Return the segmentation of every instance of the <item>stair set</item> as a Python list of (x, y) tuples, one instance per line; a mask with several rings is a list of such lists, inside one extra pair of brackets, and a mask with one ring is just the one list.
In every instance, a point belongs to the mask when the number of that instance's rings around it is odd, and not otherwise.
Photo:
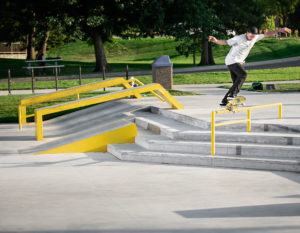
[(109, 144), (106, 150), (121, 160), (126, 161), (144, 162), (170, 164), (199, 166), (218, 167), (251, 169), (281, 171), (300, 172), (300, 129), (297, 127), (292, 127), (270, 124), (252, 123), (252, 132), (247, 132), (245, 124), (220, 127), (216, 130), (215, 156), (211, 156), (211, 137), (210, 122), (184, 115), (175, 111), (153, 107), (149, 107), (142, 110), (131, 112), (131, 117), (138, 127), (152, 132), (152, 135), (141, 135), (135, 137), (135, 143), (115, 144)]

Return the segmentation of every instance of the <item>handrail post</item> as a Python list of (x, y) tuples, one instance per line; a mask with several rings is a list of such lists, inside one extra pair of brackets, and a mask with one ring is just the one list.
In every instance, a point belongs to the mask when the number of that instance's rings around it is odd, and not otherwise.
[(82, 85), (82, 75), (81, 66), (79, 66), (79, 85)]
[(35, 111), (35, 116), (36, 132), (36, 140), (39, 141), (43, 140), (43, 118), (42, 120), (43, 116), (36, 110)]
[(56, 66), (55, 69), (55, 77), (56, 87), (56, 91), (58, 91), (58, 71)]
[(32, 75), (32, 93), (36, 93), (34, 91), (34, 70), (32, 67), (31, 71)]
[(279, 107), (279, 119), (282, 119), (282, 104), (280, 102)]
[[(104, 82), (105, 79), (105, 66), (102, 66), (102, 76)], [(103, 87), (103, 91), (106, 91), (105, 87), (104, 89)]]
[(18, 114), (19, 126), (19, 130), (22, 130), (22, 107), (20, 104), (18, 107)]
[(251, 108), (247, 109), (247, 132), (251, 132), (251, 109), (249, 109)]
[(211, 155), (214, 156), (215, 154), (215, 111), (212, 111), (211, 116)]
[(8, 92), (10, 96), (11, 94), (11, 72), (9, 68), (8, 70)]
[(128, 63), (126, 66), (126, 80), (130, 79), (129, 78), (129, 74), (127, 73), (129, 73), (128, 70)]

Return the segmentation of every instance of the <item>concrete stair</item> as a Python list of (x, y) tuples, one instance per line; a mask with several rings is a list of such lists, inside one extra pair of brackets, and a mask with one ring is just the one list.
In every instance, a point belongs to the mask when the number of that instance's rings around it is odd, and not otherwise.
[(174, 111), (165, 110), (152, 107), (144, 111), (133, 112), (136, 125), (157, 134), (155, 135), (137, 136), (135, 140), (135, 144), (109, 145), (107, 150), (120, 159), (130, 161), (148, 162), (206, 166), (270, 170), (300, 172), (300, 135), (297, 127), (292, 127), (279, 125), (253, 124), (251, 129), (255, 128), (255, 132), (247, 133), (245, 126), (236, 125), (216, 128), (216, 155), (211, 157), (210, 153), (211, 149), (210, 136), (210, 122), (185, 116)]

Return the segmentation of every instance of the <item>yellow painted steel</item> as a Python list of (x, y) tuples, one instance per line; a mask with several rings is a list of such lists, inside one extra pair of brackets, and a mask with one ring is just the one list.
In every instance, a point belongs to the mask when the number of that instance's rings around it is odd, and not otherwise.
[(215, 124), (215, 127), (220, 126), (232, 125), (232, 124), (247, 123), (248, 122), (248, 118), (247, 120), (232, 121), (224, 122)]
[(137, 128), (135, 124), (131, 123), (131, 124), (117, 129), (94, 136), (74, 142), (61, 146), (44, 151), (35, 154), (45, 154), (68, 153), (74, 153), (95, 152), (107, 152), (107, 144), (135, 143), (135, 136), (137, 136)]
[(273, 104), (265, 105), (251, 106), (253, 107), (238, 108), (234, 111), (236, 112), (247, 111), (247, 120), (230, 121), (218, 123), (216, 125), (215, 120), (215, 115), (218, 114), (223, 114), (232, 112), (233, 111), (226, 110), (222, 110), (212, 111), (211, 116), (211, 155), (214, 156), (215, 154), (215, 127), (220, 126), (222, 126), (234, 124), (247, 123), (247, 132), (251, 132), (251, 110), (263, 109), (266, 108), (275, 107), (279, 107), (279, 119), (282, 119), (282, 103), (275, 103)]
[[(73, 95), (76, 95), (78, 100), (80, 99), (79, 95), (80, 93), (84, 93), (104, 88), (118, 85), (122, 85), (125, 89), (131, 88), (131, 85), (128, 83), (132, 81), (133, 80), (126, 80), (123, 78), (115, 78), (113, 79), (91, 83), (79, 86), (66, 89), (49, 93), (26, 98), (25, 98), (20, 101), (19, 110), (19, 129), (22, 129), (22, 124), (26, 124), (27, 122), (28, 115), (26, 115), (26, 106), (44, 102), (51, 100), (57, 99)], [(142, 96), (139, 93), (135, 94), (135, 98), (142, 98)], [(136, 79), (133, 79), (136, 81), (141, 84), (143, 84)]]
[(77, 108), (91, 105), (109, 101), (118, 99), (133, 95), (144, 93), (146, 92), (157, 91), (163, 99), (167, 101), (173, 108), (178, 109), (183, 109), (183, 106), (171, 95), (159, 84), (150, 84), (142, 86), (127, 89), (106, 94), (69, 102), (64, 103), (46, 107), (38, 109), (35, 109), (36, 138), (38, 141), (43, 139), (43, 119), (42, 121), (43, 115), (49, 114), (63, 111)]
[(215, 112), (214, 110), (211, 114), (211, 155), (214, 156), (215, 154)]

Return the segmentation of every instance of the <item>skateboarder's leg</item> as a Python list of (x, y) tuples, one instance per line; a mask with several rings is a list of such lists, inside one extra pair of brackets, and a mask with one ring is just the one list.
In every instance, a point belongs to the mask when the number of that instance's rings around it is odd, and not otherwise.
[(230, 72), (233, 85), (231, 87), (225, 95), (223, 99), (222, 98), (222, 103), (226, 105), (227, 103), (227, 98), (229, 97), (233, 97), (233, 86), (236, 81), (237, 81), (238, 77), (234, 71), (232, 70), (231, 66), (228, 66), (228, 68)]
[(236, 64), (229, 65), (228, 68), (231, 74), (231, 76), (233, 83), (232, 87), (229, 90), (224, 97), (222, 101), (222, 103), (226, 103), (228, 97), (234, 97), (237, 95), (241, 88), (243, 84), (246, 79), (247, 75), (247, 73), (244, 68), (240, 63), (234, 63)]
[(241, 88), (247, 77), (247, 73), (246, 70), (245, 70), (243, 65), (239, 63), (238, 62), (236, 67), (235, 65), (234, 71), (238, 77), (235, 83), (234, 82), (235, 89), (233, 91), (233, 95), (235, 96), (239, 93)]

